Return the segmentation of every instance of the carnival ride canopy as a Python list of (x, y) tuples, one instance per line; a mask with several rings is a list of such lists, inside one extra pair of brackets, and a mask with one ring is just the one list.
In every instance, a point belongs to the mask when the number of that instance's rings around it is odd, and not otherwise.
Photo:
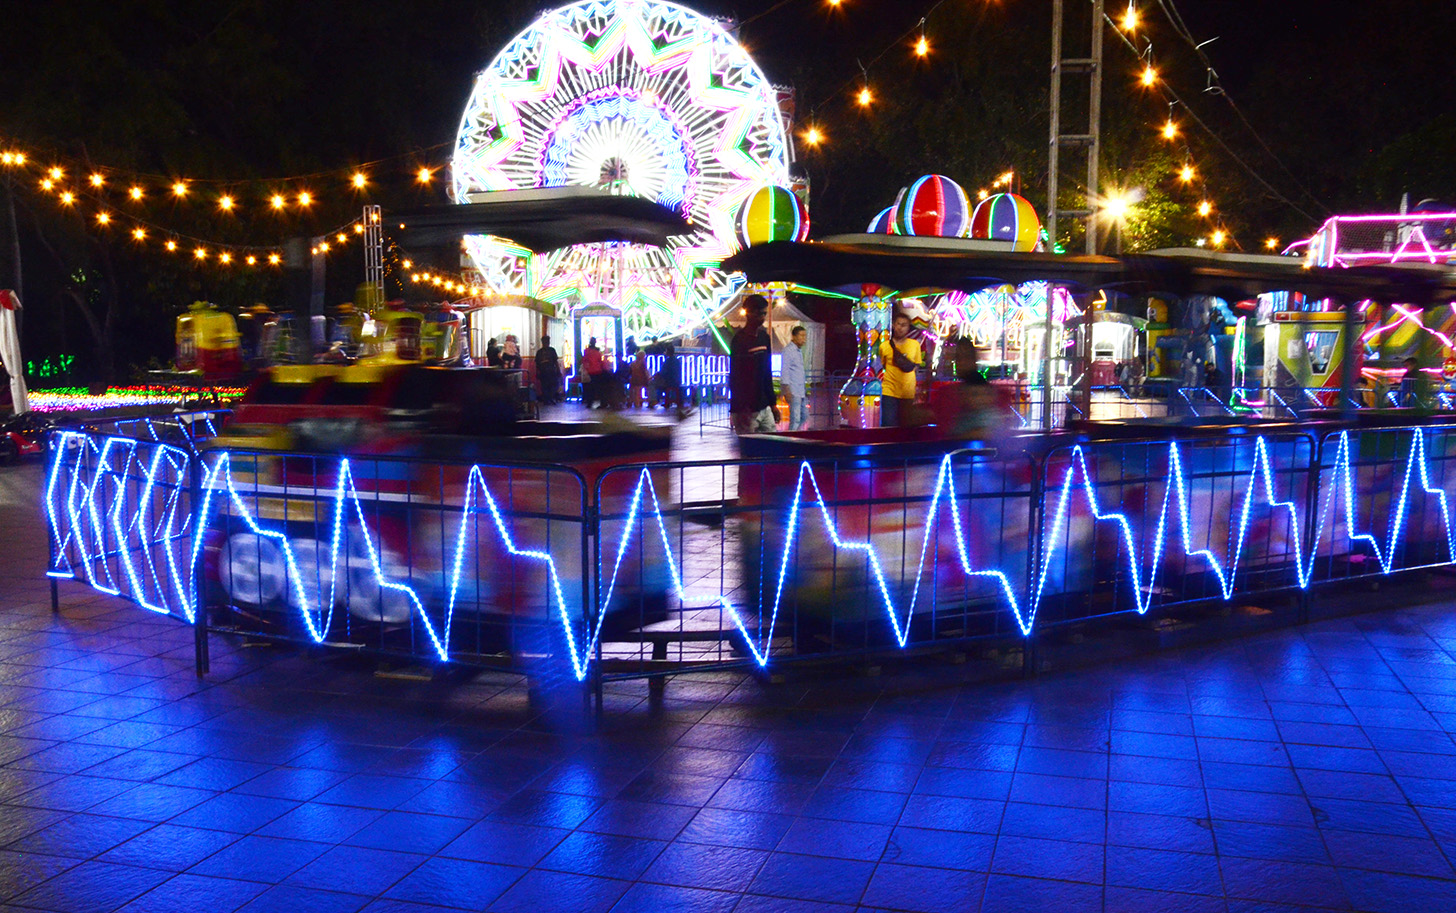
[(537, 190), (503, 191), (491, 194), (482, 202), (391, 212), (389, 223), (401, 225), (394, 240), (404, 247), (454, 245), (467, 235), (482, 235), (509, 238), (535, 253), (545, 253), (572, 246), (616, 241), (665, 247), (673, 238), (693, 233), (692, 227), (679, 212), (645, 198), (616, 196), (588, 187), (556, 187)]
[(888, 247), (877, 243), (774, 243), (744, 250), (724, 261), (723, 268), (741, 272), (752, 283), (791, 282), (830, 290), (855, 289), (867, 282), (896, 289), (930, 288), (975, 293), (983, 289), (1042, 280), (1051, 281), (1080, 295), (1108, 289), (1132, 295), (1213, 296), (1230, 301), (1248, 300), (1268, 291), (1291, 291), (1344, 302), (1400, 302), (1422, 308), (1446, 304), (1456, 298), (1456, 276), (1444, 267), (1412, 264), (1354, 267), (1346, 269), (1307, 267), (1288, 257), (1212, 253), (1190, 248), (1119, 257), (1000, 252), (974, 249)]

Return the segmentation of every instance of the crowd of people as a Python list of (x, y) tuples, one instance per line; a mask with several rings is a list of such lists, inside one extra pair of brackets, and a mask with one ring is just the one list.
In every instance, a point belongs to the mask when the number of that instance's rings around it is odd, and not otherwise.
[[(794, 326), (780, 354), (780, 368), (775, 379), (771, 339), (766, 325), (770, 304), (763, 295), (747, 295), (742, 304), (743, 324), (732, 336), (729, 349), (729, 413), (734, 431), (742, 435), (806, 430), (810, 422), (805, 348), (808, 334), (805, 326)], [(981, 432), (991, 425), (997, 411), (993, 389), (977, 368), (975, 347), (967, 339), (954, 342), (950, 351), (957, 381), (928, 398), (918, 395), (918, 375), (926, 363), (926, 352), (906, 313), (896, 313), (889, 333), (882, 337), (878, 351), (882, 364), (879, 426), (888, 428), (935, 423), (960, 433)], [(675, 408), (681, 416), (685, 410), (681, 363), (674, 343), (666, 340), (641, 347), (629, 336), (618, 359), (590, 336), (582, 350), (578, 374), (583, 406), (590, 408)], [(543, 336), (535, 355), (535, 380), (541, 404), (558, 404), (564, 399), (562, 361), (549, 336)], [(506, 335), (502, 343), (491, 338), (485, 357), (490, 366), (518, 369), (523, 361), (516, 336)], [(649, 356), (661, 356), (656, 372), (649, 369)], [(786, 415), (779, 408), (780, 396), (786, 408)]]

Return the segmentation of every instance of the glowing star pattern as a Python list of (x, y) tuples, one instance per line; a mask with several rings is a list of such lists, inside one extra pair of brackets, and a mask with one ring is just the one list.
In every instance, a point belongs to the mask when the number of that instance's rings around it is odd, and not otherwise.
[(465, 242), (467, 253), (495, 291), (575, 304), (599, 299), (622, 304), (628, 332), (664, 332), (703, 323), (724, 305), (739, 285), (717, 268), (734, 249), (733, 217), (743, 200), (761, 186), (788, 184), (789, 146), (777, 92), (739, 44), (716, 22), (665, 0), (583, 0), (546, 13), (508, 44), (477, 78), (459, 130), (452, 166), (454, 198), (461, 203), (487, 191), (581, 184), (650, 198), (683, 212), (697, 229), (662, 249), (639, 245), (590, 245), (542, 254), (523, 251), (502, 238), (471, 236)]
[[(510, 555), (543, 564), (549, 583), (548, 599), (576, 680), (585, 680), (602, 636), (602, 622), (613, 606), (623, 565), (634, 544), (631, 531), (640, 524), (646, 531), (637, 548), (661, 547), (673, 595), (684, 601), (684, 583), (655, 486), (646, 467), (639, 473), (617, 543), (601, 552), (610, 562), (593, 621), (569, 603), (553, 555), (517, 543), (480, 466), (471, 467), (452, 557), (445, 605), (435, 618), (412, 586), (388, 578), (347, 459), (341, 461), (333, 490), (319, 495), (332, 505), (329, 596), (309, 598), (294, 547), (285, 534), (259, 523), (232, 482), (230, 454), (221, 454), (203, 476), (204, 498), (194, 515), (179, 518), (180, 500), (190, 468), (188, 452), (162, 444), (62, 431), (57, 436), (44, 496), (54, 555), (50, 576), (82, 579), (101, 592), (126, 597), (153, 611), (195, 619), (198, 603), (189, 581), (196, 579), (202, 539), (217, 501), (226, 499), (232, 514), (257, 536), (277, 541), (296, 591), (291, 599), (312, 641), (322, 644), (332, 628), (342, 536), (363, 534), (369, 569), (379, 587), (404, 596), (437, 659), (449, 662), (451, 636), (471, 535), (484, 520)], [(1151, 610), (1165, 556), (1176, 548), (1212, 573), (1224, 601), (1233, 598), (1255, 507), (1287, 517), (1296, 586), (1309, 587), (1325, 540), (1372, 550), (1382, 574), (1410, 568), (1397, 560), (1415, 496), (1436, 500), (1446, 545), (1441, 564), (1456, 563), (1456, 545), (1446, 491), (1432, 483), (1425, 434), (1413, 428), (1384, 543), (1372, 532), (1358, 532), (1354, 455), (1349, 431), (1325, 440), (1335, 450), (1319, 474), (1325, 480), (1312, 542), (1302, 544), (1297, 503), (1280, 498), (1266, 440), (1258, 436), (1235, 516), (1230, 517), (1230, 544), (1224, 555), (1196, 544), (1183, 453), (1177, 441), (1168, 443), (1166, 483), (1149, 546), (1127, 514), (1104, 508), (1098, 494), (1098, 481), (1082, 444), (1068, 450), (1059, 485), (1046, 485), (1040, 559), (1024, 594), (1005, 570), (972, 564), (948, 455), (939, 463), (907, 601), (897, 607), (883, 559), (873, 543), (845, 538), (808, 462), (799, 466), (775, 578), (759, 597), (757, 632), (727, 596), (715, 598), (760, 666), (767, 665), (790, 577), (790, 556), (804, 533), (803, 513), (816, 513), (832, 549), (861, 554), (869, 571), (869, 593), (879, 601), (897, 644), (906, 647), (943, 501), (948, 508), (960, 574), (991, 582), (1024, 635), (1031, 635), (1071, 523), (1079, 515), (1094, 524), (1109, 524), (1117, 534), (1140, 615)], [(123, 568), (125, 587), (111, 573), (113, 562)], [(1344, 536), (1337, 536), (1336, 514), (1342, 514)], [(121, 516), (127, 504), (137, 505), (133, 517)], [(1398, 458), (1375, 465), (1395, 470)]]

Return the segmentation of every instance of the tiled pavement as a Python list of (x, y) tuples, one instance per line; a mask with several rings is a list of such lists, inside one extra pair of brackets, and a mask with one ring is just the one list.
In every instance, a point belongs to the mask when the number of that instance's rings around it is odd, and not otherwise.
[(173, 621), (64, 583), (61, 615), (49, 613), (34, 470), (1, 469), (0, 483), (0, 909), (182, 911), (629, 911), (1107, 911), (1456, 910), (1456, 618), (1443, 607), (1384, 612), (1025, 682), (963, 684), (964, 669), (939, 663), (878, 678), (823, 676), (770, 685), (731, 674), (676, 679), (656, 702), (643, 684), (614, 686), (596, 724), (573, 693), (536, 700), (509, 676), (425, 683), (376, 678), (367, 664), (214, 640), (214, 674), (200, 683), (192, 673), (190, 632)]

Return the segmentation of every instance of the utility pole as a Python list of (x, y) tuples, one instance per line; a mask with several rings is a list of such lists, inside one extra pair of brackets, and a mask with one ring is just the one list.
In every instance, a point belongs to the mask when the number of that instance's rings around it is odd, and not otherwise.
[[(1100, 129), (1104, 12), (1105, 0), (1092, 0), (1091, 29), (1088, 57), (1063, 58), (1063, 35), (1066, 17), (1064, 0), (1053, 0), (1047, 220), (1048, 243), (1055, 249), (1059, 215), (1085, 219), (1085, 249), (1088, 254), (1097, 253), (1096, 212), (1095, 199), (1099, 186)], [(1084, 209), (1060, 211), (1058, 199), (1060, 178), (1061, 150), (1065, 147), (1082, 150), (1086, 158), (1086, 204)], [(1064, 75), (1087, 74), (1089, 83), (1088, 122), (1087, 132), (1078, 134), (1062, 134), (1062, 83)], [(1043, 429), (1050, 430), (1053, 426), (1053, 307), (1055, 287), (1048, 287), (1046, 307), (1043, 376)], [(1085, 348), (1090, 346), (1090, 312), (1083, 328)]]

